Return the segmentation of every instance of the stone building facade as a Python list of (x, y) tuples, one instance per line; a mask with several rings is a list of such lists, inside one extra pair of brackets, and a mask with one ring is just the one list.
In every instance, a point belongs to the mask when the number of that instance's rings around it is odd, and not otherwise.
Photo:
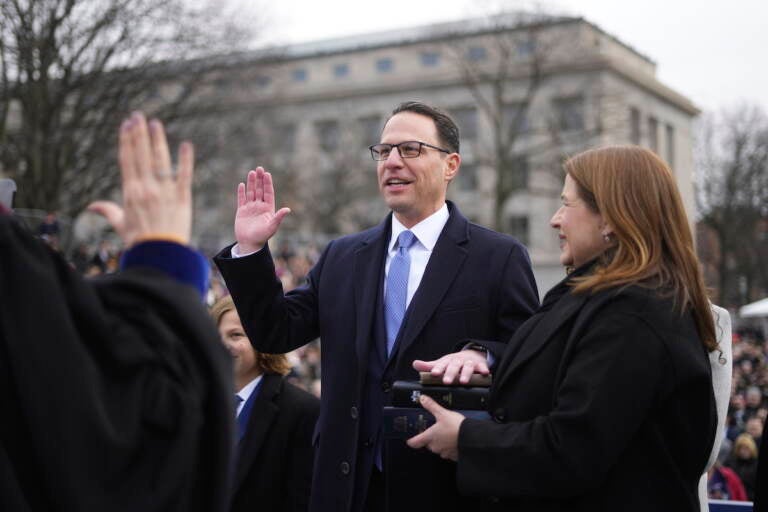
[[(198, 124), (208, 126), (202, 146), (204, 183), (197, 192), (197, 240), (210, 251), (231, 240), (235, 187), (249, 169), (262, 164), (275, 175), (279, 205), (289, 205), (293, 210), (280, 234), (285, 238), (322, 244), (328, 238), (374, 225), (387, 211), (377, 196), (375, 166), (366, 148), (377, 141), (390, 110), (402, 101), (417, 100), (441, 107), (455, 116), (462, 132), (462, 169), (448, 192), (467, 216), (477, 222), (515, 235), (529, 247), (541, 293), (562, 278), (557, 237), (547, 222), (559, 205), (563, 158), (582, 149), (607, 144), (638, 144), (651, 148), (669, 162), (677, 177), (689, 215), (693, 218), (693, 192), (692, 121), (699, 111), (689, 100), (657, 80), (655, 62), (582, 18), (535, 18), (511, 15), (336, 39), (223, 57), (209, 72), (210, 84), (198, 97)], [(503, 177), (497, 164), (502, 154), (514, 161), (511, 192), (500, 200), (496, 192)]]

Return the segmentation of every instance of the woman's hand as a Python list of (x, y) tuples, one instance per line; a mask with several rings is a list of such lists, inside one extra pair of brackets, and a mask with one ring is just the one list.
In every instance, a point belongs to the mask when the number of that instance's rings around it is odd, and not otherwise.
[(436, 418), (436, 423), (422, 433), (407, 440), (408, 447), (417, 449), (425, 447), (442, 458), (457, 461), (458, 457), (458, 437), (460, 426), (465, 417), (458, 413), (444, 408), (428, 396), (423, 395), (419, 398), (421, 405)]
[(473, 373), (479, 373), (487, 376), (490, 372), (488, 366), (486, 354), (482, 352), (471, 349), (445, 355), (439, 359), (431, 361), (414, 360), (413, 364), (413, 368), (421, 372), (429, 372), (434, 376), (438, 376), (443, 375), (443, 384), (451, 384), (455, 382), (457, 378), (459, 383), (464, 384), (468, 384), (470, 378)]
[(119, 163), (121, 171), (123, 199), (123, 207), (109, 201), (97, 201), (88, 206), (88, 210), (103, 215), (109, 222), (127, 247), (146, 239), (170, 240), (185, 244), (190, 241), (192, 221), (192, 201), (191, 186), (194, 163), (193, 146), (185, 141), (179, 147), (178, 172), (174, 174), (163, 125), (157, 120), (151, 120), (148, 124), (142, 113), (135, 113), (121, 124), (119, 135)]

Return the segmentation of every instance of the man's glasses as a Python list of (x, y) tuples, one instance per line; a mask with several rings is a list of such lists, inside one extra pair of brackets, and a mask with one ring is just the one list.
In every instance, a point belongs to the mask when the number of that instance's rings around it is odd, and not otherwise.
[(401, 158), (415, 158), (420, 156), (423, 145), (450, 155), (451, 151), (426, 143), (418, 141), (405, 141), (397, 144), (387, 144), (383, 143), (373, 145), (369, 147), (372, 158), (377, 161), (386, 160), (394, 148), (398, 148), (397, 149)]

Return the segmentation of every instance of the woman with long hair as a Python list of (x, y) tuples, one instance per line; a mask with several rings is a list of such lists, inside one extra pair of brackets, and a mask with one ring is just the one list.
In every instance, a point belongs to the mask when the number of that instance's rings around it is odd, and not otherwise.
[[(456, 462), (459, 491), (487, 502), (483, 510), (548, 511), (699, 511), (697, 484), (704, 469), (715, 437), (716, 415), (708, 353), (716, 348), (714, 323), (695, 253), (691, 231), (673, 175), (665, 163), (652, 152), (638, 147), (608, 147), (580, 153), (566, 161), (562, 205), (550, 220), (560, 239), (561, 263), (570, 270), (566, 278), (547, 293), (539, 311), (520, 327), (505, 350), (497, 356), (489, 408), (493, 421), (467, 419), (423, 396), (422, 405), (435, 415), (437, 424), (407, 441), (412, 448), (424, 447)], [(486, 355), (479, 350), (466, 350), (431, 362), (414, 361), (414, 368), (443, 376), (444, 382), (467, 381), (472, 372), (488, 373)], [(474, 347), (493, 351), (497, 344), (474, 340)]]

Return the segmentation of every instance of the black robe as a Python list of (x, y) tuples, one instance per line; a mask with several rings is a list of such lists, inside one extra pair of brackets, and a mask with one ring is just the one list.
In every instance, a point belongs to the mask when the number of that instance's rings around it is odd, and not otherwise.
[(151, 268), (129, 268), (120, 274), (86, 282), (59, 257), (7, 215), (0, 213), (0, 410), (0, 511), (214, 511), (226, 509), (232, 454), (231, 363), (195, 290)]

